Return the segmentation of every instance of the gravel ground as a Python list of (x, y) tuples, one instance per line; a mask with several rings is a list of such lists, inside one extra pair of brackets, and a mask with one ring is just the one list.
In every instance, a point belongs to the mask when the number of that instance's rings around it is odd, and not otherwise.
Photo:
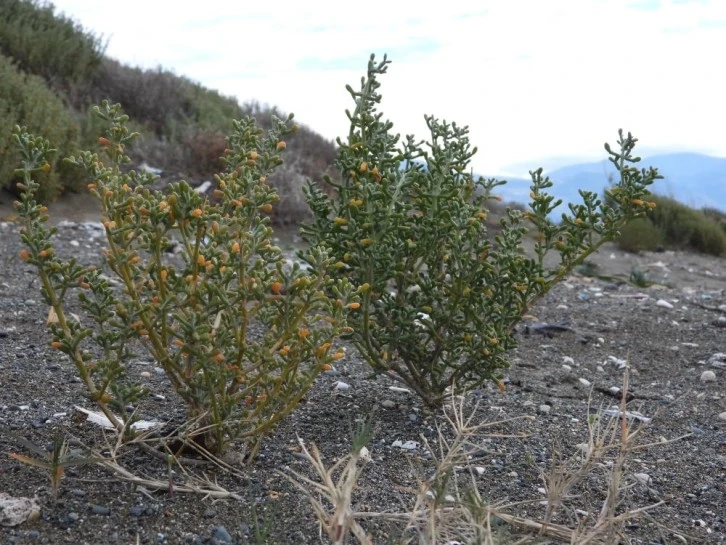
[[(493, 427), (498, 434), (528, 434), (521, 438), (479, 438), (477, 485), (483, 496), (493, 503), (535, 500), (512, 509), (519, 516), (542, 516), (542, 475), (557, 457), (571, 456), (587, 438), (588, 413), (617, 404), (609, 389), (621, 386), (620, 361), (631, 361), (629, 409), (652, 419), (644, 433), (643, 443), (687, 437), (640, 451), (629, 462), (624, 479), (630, 485), (618, 512), (663, 501), (662, 505), (625, 527), (621, 543), (721, 543), (726, 541), (726, 354), (726, 291), (725, 261), (682, 253), (662, 253), (639, 256), (625, 255), (608, 246), (594, 258), (602, 275), (627, 275), (636, 266), (661, 284), (644, 289), (612, 280), (573, 274), (532, 310), (532, 316), (518, 328), (519, 347), (513, 352), (504, 392), (490, 385), (470, 394), (467, 399), (478, 400), (477, 421), (533, 416)], [(352, 348), (333, 374), (323, 374), (299, 408), (265, 441), (258, 461), (235, 476), (211, 467), (188, 469), (206, 475), (242, 498), (215, 500), (192, 494), (146, 491), (95, 465), (67, 468), (57, 499), (51, 497), (47, 473), (9, 458), (5, 452), (30, 453), (13, 438), (16, 433), (46, 448), (59, 430), (89, 447), (102, 448), (107, 439), (98, 427), (77, 417), (76, 406), (93, 408), (66, 357), (50, 348), (45, 323), (47, 313), (33, 268), (17, 258), (20, 247), (17, 224), (0, 223), (0, 494), (36, 499), (41, 516), (13, 527), (0, 526), (3, 544), (255, 543), (255, 528), (268, 532), (267, 543), (320, 543), (320, 527), (305, 497), (275, 471), (291, 469), (313, 475), (299, 456), (296, 436), (318, 445), (325, 461), (331, 465), (350, 450), (352, 427), (373, 412), (376, 432), (369, 446), (372, 461), (366, 465), (354, 494), (355, 511), (400, 511), (411, 506), (418, 480), (431, 473), (432, 464), (422, 444), (422, 436), (434, 441), (443, 415), (427, 411), (413, 395), (389, 389), (396, 384), (385, 377), (374, 381)], [(145, 378), (151, 394), (141, 405), (142, 417), (152, 420), (172, 419), (183, 412), (164, 376), (155, 372), (153, 362), (140, 361), (129, 370)], [(60, 254), (72, 253), (87, 263), (98, 263), (101, 242), (78, 224), (64, 224), (56, 238)], [(598, 513), (606, 485), (595, 471), (567, 502), (570, 509)], [(169, 481), (168, 466), (139, 450), (127, 449), (123, 462), (133, 473)], [(393, 543), (402, 528), (375, 518), (361, 521), (376, 543)], [(540, 330), (542, 323), (568, 325), (564, 331)], [(350, 388), (335, 389), (340, 380)]]

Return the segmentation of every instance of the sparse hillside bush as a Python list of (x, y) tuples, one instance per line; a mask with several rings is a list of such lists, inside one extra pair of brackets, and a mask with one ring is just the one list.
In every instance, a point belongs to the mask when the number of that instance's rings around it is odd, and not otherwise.
[(692, 208), (671, 198), (654, 195), (651, 199), (656, 205), (647, 218), (631, 224), (624, 229), (618, 243), (621, 248), (627, 251), (653, 250), (658, 246), (675, 249), (686, 249), (701, 253), (718, 256), (726, 254), (726, 231), (712, 218), (717, 217), (713, 211), (709, 213)]
[[(375, 372), (385, 374), (408, 385), (430, 406), (440, 405), (449, 387), (465, 390), (499, 377), (502, 369), (508, 366), (507, 352), (516, 345), (511, 331), (532, 305), (602, 244), (615, 238), (623, 224), (649, 210), (647, 187), (659, 176), (655, 169), (637, 169), (632, 165), (639, 160), (632, 155), (636, 139), (620, 132), (618, 151), (605, 147), (621, 178), (610, 194), (618, 208), (606, 205), (592, 192), (581, 191), (583, 203), (571, 206), (558, 225), (547, 218), (559, 203), (545, 191), (553, 184), (540, 170), (533, 172), (529, 210), (508, 209), (501, 221), (501, 232), (493, 237), (486, 226), (492, 189), (504, 182), (473, 178), (469, 164), (476, 151), (469, 143), (467, 128), (426, 116), (430, 141), (418, 143), (411, 135), (402, 142), (377, 108), (381, 101), (379, 76), (386, 72), (388, 61), (376, 62), (372, 56), (360, 89), (347, 88), (356, 106), (348, 115), (351, 127), (346, 141), (338, 139), (339, 151), (336, 163), (342, 182), (328, 181), (336, 191), (332, 198), (310, 183), (305, 190), (315, 218), (301, 230), (306, 241), (328, 247), (337, 261), (336, 275), (362, 287), (361, 307), (348, 318), (353, 328), (352, 341)], [(536, 238), (535, 257), (527, 256), (522, 247), (523, 236), (531, 231)], [(560, 256), (560, 265), (550, 269), (544, 267), (544, 257), (552, 250)]]
[[(13, 191), (18, 180), (14, 173), (20, 159), (20, 152), (12, 143), (12, 132), (15, 125), (24, 125), (38, 134), (55, 141), (58, 149), (67, 154), (76, 150), (79, 128), (74, 118), (66, 108), (61, 99), (50, 90), (41, 77), (26, 74), (18, 69), (7, 56), (0, 55), (0, 186)], [(80, 183), (78, 172), (54, 158), (44, 171), (39, 172), (37, 178), (39, 185), (36, 198), (42, 202), (49, 202), (65, 189), (76, 189)]]
[[(42, 93), (49, 98), (54, 93), (66, 111), (50, 119), (48, 110), (36, 109), (39, 115), (46, 116), (48, 124), (60, 126), (67, 121), (69, 129), (80, 131), (78, 149), (93, 147), (100, 130), (96, 118), (89, 114), (92, 105), (106, 99), (120, 103), (134, 121), (128, 125), (141, 136), (127, 147), (127, 152), (136, 164), (145, 162), (175, 176), (185, 177), (198, 183), (209, 178), (223, 168), (224, 136), (230, 132), (233, 120), (251, 114), (262, 128), (272, 128), (274, 116), (285, 117), (274, 108), (252, 103), (242, 106), (237, 101), (163, 68), (147, 69), (130, 67), (104, 56), (102, 41), (70, 19), (57, 14), (53, 6), (33, 0), (8, 0), (0, 3), (0, 51), (29, 73), (43, 78), (47, 87)], [(310, 215), (301, 189), (304, 180), (310, 178), (318, 180), (325, 174), (333, 174), (334, 145), (304, 126), (288, 139), (288, 162), (267, 181), (280, 195), (280, 202), (271, 219), (276, 223), (296, 223)], [(45, 201), (67, 189), (76, 190), (79, 183), (74, 171), (66, 165), (57, 165), (62, 175), (53, 174), (48, 182), (38, 178), (42, 186), (37, 196)], [(14, 124), (27, 125), (34, 133), (46, 135), (65, 155), (64, 139), (52, 132), (42, 132), (31, 118), (25, 119), (12, 113), (13, 105), (3, 116), (0, 144), (5, 148)], [(8, 176), (0, 163), (0, 185), (8, 185)], [(16, 157), (8, 160), (6, 164), (15, 164)], [(39, 81), (33, 79), (35, 87), (41, 88)]]
[(661, 233), (648, 218), (638, 218), (629, 223), (621, 228), (621, 234), (617, 241), (618, 247), (626, 252), (637, 253), (643, 251), (654, 251), (661, 245)]
[(93, 77), (100, 66), (105, 48), (102, 39), (84, 30), (80, 25), (68, 18), (56, 13), (53, 4), (34, 0), (1, 0), (0, 5), (0, 52), (13, 58), (24, 71), (41, 76), (47, 81), (62, 85), (74, 82), (86, 81)]

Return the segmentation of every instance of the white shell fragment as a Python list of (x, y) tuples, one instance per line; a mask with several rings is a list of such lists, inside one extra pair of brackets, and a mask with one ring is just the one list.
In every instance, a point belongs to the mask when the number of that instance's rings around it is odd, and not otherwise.
[(401, 393), (411, 393), (411, 391), (405, 388), (393, 386), (392, 386), (388, 388), (390, 389), (388, 390)]
[[(115, 429), (111, 422), (103, 413), (89, 410), (75, 405), (76, 410), (87, 415), (87, 421), (107, 429)], [(132, 430), (143, 431), (162, 425), (162, 422), (153, 421), (139, 420), (131, 425)], [(120, 417), (116, 416), (119, 421), (124, 422)]]

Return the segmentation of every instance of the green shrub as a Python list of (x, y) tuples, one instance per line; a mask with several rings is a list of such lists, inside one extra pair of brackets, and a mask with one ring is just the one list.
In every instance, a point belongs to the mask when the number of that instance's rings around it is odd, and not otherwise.
[(703, 218), (689, 225), (690, 235), (687, 242), (688, 247), (698, 252), (710, 255), (719, 256), (726, 254), (726, 232), (717, 224), (705, 218)]
[[(377, 109), (380, 100), (378, 76), (386, 72), (388, 60), (376, 63), (373, 57), (359, 91), (348, 88), (356, 107), (348, 114), (351, 124), (347, 141), (339, 141), (338, 167), (342, 182), (327, 181), (338, 193), (331, 198), (310, 183), (305, 190), (315, 219), (302, 228), (303, 237), (311, 243), (328, 246), (337, 262), (336, 276), (361, 286), (361, 309), (349, 315), (353, 343), (376, 372), (383, 373), (408, 385), (430, 406), (440, 404), (449, 385), (463, 390), (496, 378), (507, 364), (506, 353), (515, 345), (512, 330), (532, 304), (606, 241), (614, 238), (626, 220), (643, 215), (648, 206), (646, 187), (659, 177), (655, 169), (641, 171), (631, 166), (635, 139), (620, 133), (620, 152), (606, 148), (622, 179), (610, 194), (618, 209), (603, 204), (594, 193), (582, 191), (583, 204), (570, 205), (570, 211), (557, 226), (546, 217), (559, 203), (544, 192), (553, 182), (541, 177), (542, 169), (534, 172), (529, 212), (508, 208), (497, 237), (490, 238), (486, 223), (491, 190), (502, 182), (472, 178), (468, 164), (476, 151), (469, 144), (467, 128), (425, 117), (431, 140), (423, 145), (409, 136), (402, 144)], [(521, 246), (528, 227), (532, 226), (536, 235), (535, 257), (527, 256)], [(560, 266), (545, 270), (543, 257), (553, 249), (560, 255)]]
[(658, 233), (659, 241), (667, 248), (685, 249), (717, 256), (722, 255), (726, 252), (726, 234), (718, 223), (701, 211), (687, 206), (671, 198), (660, 196), (653, 196), (652, 200), (656, 205), (647, 216), (652, 225)]
[(24, 71), (41, 76), (49, 82), (60, 84), (89, 80), (100, 66), (105, 47), (100, 38), (83, 30), (83, 28), (69, 18), (56, 14), (53, 4), (32, 0), (3, 0), (0, 4), (0, 52), (14, 58)]
[(624, 251), (633, 253), (637, 253), (643, 251), (655, 251), (661, 243), (661, 233), (648, 218), (637, 218), (632, 221), (621, 228), (621, 234), (617, 240), (618, 247)]
[[(75, 150), (79, 131), (76, 121), (64, 105), (61, 99), (52, 92), (41, 77), (23, 73), (6, 57), (0, 54), (0, 185), (14, 192), (17, 180), (14, 174), (20, 159), (20, 153), (12, 144), (12, 132), (15, 125), (24, 125), (34, 132), (54, 141), (59, 149), (64, 153), (70, 153)], [(71, 166), (61, 164), (55, 159), (50, 162), (48, 172), (37, 172), (37, 180), (40, 186), (35, 197), (42, 202), (49, 202), (66, 189), (76, 189), (80, 181), (77, 174)]]
[[(103, 270), (60, 259), (54, 252), (44, 210), (33, 199), (38, 186), (31, 178), (52, 154), (47, 141), (18, 129), (15, 137), (22, 151), (25, 191), (18, 206), (23, 223), (21, 234), (25, 247), (20, 257), (38, 267), (44, 299), (55, 311), (59, 321), (52, 323), (53, 346), (68, 355), (92, 398), (120, 432), (124, 426), (113, 413), (145, 394), (124, 371), (135, 346), (143, 347), (165, 371), (173, 387), (188, 407), (188, 440), (217, 455), (235, 440), (244, 440), (253, 458), (263, 437), (293, 409), (310, 388), (319, 373), (344, 354), (332, 345), (345, 326), (345, 306), (356, 306), (354, 290), (346, 280), (333, 281), (326, 275), (332, 261), (316, 246), (306, 256), (312, 270), (284, 266), (281, 250), (272, 244), (268, 217), (278, 197), (264, 181), (282, 162), (283, 137), (290, 132), (289, 121), (273, 120), (273, 127), (264, 135), (249, 117), (235, 123), (225, 159), (228, 169), (217, 178), (216, 205), (196, 193), (184, 182), (171, 184), (164, 193), (147, 189), (155, 177), (119, 169), (128, 160), (123, 149), (136, 135), (129, 133), (119, 106), (104, 105), (97, 113), (112, 124), (102, 141), (111, 166), (105, 166), (96, 154), (85, 152), (68, 160), (87, 172), (92, 193), (99, 198), (108, 242)], [(68, 318), (66, 297), (75, 292), (87, 319), (79, 321)], [(181, 244), (183, 264), (164, 251), (173, 236)], [(104, 275), (113, 273), (124, 288), (113, 288)]]

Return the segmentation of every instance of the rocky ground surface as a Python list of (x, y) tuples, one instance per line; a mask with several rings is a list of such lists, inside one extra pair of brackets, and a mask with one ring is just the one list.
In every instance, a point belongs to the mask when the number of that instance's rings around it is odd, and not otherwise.
[[(494, 434), (527, 434), (519, 438), (479, 437), (472, 463), (480, 492), (493, 504), (533, 500), (510, 509), (519, 515), (536, 518), (543, 514), (543, 478), (555, 460), (575, 454), (588, 437), (588, 415), (611, 409), (619, 402), (613, 395), (621, 385), (625, 361), (631, 366), (628, 409), (648, 421), (641, 442), (656, 444), (631, 456), (623, 481), (628, 488), (617, 512), (664, 502), (623, 528), (622, 544), (721, 543), (726, 541), (726, 272), (723, 260), (675, 252), (632, 256), (608, 246), (591, 261), (597, 266), (572, 275), (536, 306), (516, 332), (520, 347), (513, 351), (503, 391), (488, 385), (468, 397), (479, 402), (476, 421), (531, 417), (493, 426)], [(364, 363), (351, 349), (333, 373), (323, 375), (301, 405), (264, 444), (257, 462), (233, 475), (211, 467), (188, 467), (189, 472), (208, 477), (240, 498), (214, 500), (201, 495), (155, 491), (132, 484), (95, 465), (67, 466), (57, 499), (51, 496), (47, 471), (15, 461), (6, 452), (34, 455), (16, 438), (20, 436), (48, 449), (58, 431), (71, 439), (71, 449), (102, 448), (111, 438), (79, 415), (76, 407), (94, 409), (66, 357), (51, 349), (45, 323), (48, 310), (41, 298), (35, 271), (17, 257), (21, 248), (16, 223), (0, 223), (0, 505), (12, 498), (31, 498), (35, 512), (31, 519), (11, 527), (7, 510), (0, 513), (0, 544), (44, 543), (49, 544), (216, 544), (265, 542), (254, 534), (267, 532), (267, 543), (320, 543), (320, 527), (305, 497), (277, 472), (293, 470), (312, 476), (310, 469), (299, 457), (296, 436), (319, 446), (324, 460), (331, 465), (350, 450), (352, 427), (373, 412), (376, 433), (368, 446), (372, 459), (365, 467), (354, 495), (355, 511), (401, 511), (411, 506), (418, 480), (429, 476), (433, 467), (423, 439), (436, 440), (436, 425), (447, 426), (441, 413), (427, 411), (414, 395), (390, 388), (398, 385), (387, 379), (372, 380)], [(144, 419), (164, 421), (183, 413), (168, 383), (152, 361), (140, 359), (129, 369), (143, 379), (151, 392), (140, 408)], [(56, 238), (58, 251), (98, 264), (102, 240), (97, 229), (78, 223), (92, 219), (70, 206)], [(593, 471), (566, 503), (568, 509), (558, 522), (574, 525), (599, 511), (605, 493), (604, 467)], [(129, 448), (121, 461), (134, 474), (169, 481), (169, 466), (142, 451)], [(402, 528), (376, 518), (361, 521), (376, 543), (392, 543)], [(634, 268), (657, 283), (647, 288), (625, 282)], [(182, 482), (181, 469), (174, 468), (171, 482)], [(542, 328), (543, 323), (565, 328)]]

